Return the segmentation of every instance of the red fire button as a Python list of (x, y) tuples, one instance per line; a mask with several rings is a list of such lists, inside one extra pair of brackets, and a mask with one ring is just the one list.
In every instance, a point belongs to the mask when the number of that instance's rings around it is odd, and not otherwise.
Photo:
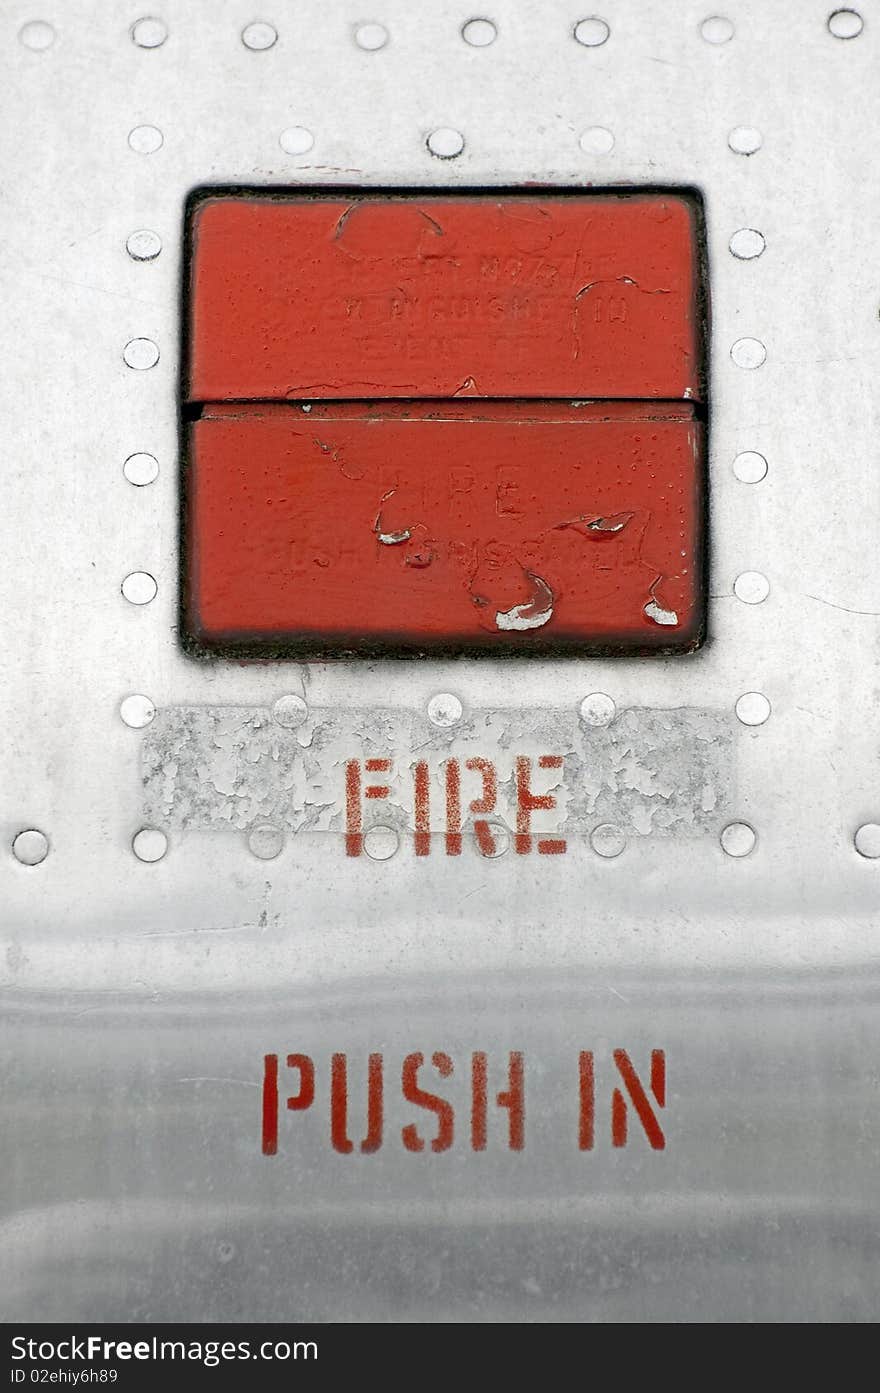
[(323, 195), (198, 193), (191, 204), (184, 403), (187, 422), (184, 594), (184, 634), (198, 649), (263, 655), (433, 652), (671, 651), (697, 647), (703, 631), (703, 346), (698, 213), (692, 196), (667, 194)]

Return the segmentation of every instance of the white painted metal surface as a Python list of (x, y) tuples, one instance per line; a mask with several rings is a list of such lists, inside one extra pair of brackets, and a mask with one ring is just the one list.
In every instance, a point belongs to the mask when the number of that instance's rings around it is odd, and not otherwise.
[[(705, 4), (608, 0), (594, 16), (562, 3), (497, 0), (488, 12), (387, 0), (372, 14), (311, 0), (254, 14), (250, 0), (162, 0), (161, 14), (88, 0), (25, 6), (16, 0), (0, 16), (4, 434), (2, 907), (6, 1009), (4, 1170), (6, 1319), (876, 1319), (879, 805), (877, 752), (880, 298), (874, 242), (879, 193), (871, 172), (880, 113), (880, 19), (866, 3), (863, 28), (811, 0), (732, 0), (719, 17)], [(691, 657), (541, 662), (194, 663), (177, 644), (177, 389), (183, 197), (197, 183), (488, 186), (695, 184), (706, 198), (712, 315), (710, 641)], [(506, 851), (486, 857), (468, 836), (460, 856), (414, 856), (405, 796), (391, 796), (371, 855), (344, 855), (344, 761), (388, 754), (405, 782), (417, 754), (468, 756), (484, 733), (503, 759), (609, 748), (622, 721), (681, 734), (680, 781), (657, 789), (656, 743), (638, 744), (625, 776), (567, 828), (566, 855), (516, 855), (508, 810)], [(264, 719), (280, 753), (265, 748), (261, 803), (236, 816), (241, 740), (226, 763), (184, 778), (168, 738), (194, 708), (201, 723)], [(345, 1051), (361, 1127), (368, 1053), (386, 1056), (386, 1140), (375, 1154), (335, 1152), (329, 1127), (330, 1054)], [(509, 1050), (525, 1055), (525, 1148), (511, 1152), (495, 1108), (486, 1151), (473, 1151), (467, 1127), (471, 1053), (485, 1050), (501, 1088)], [(400, 1127), (431, 1124), (399, 1096), (402, 1058), (448, 1052), (457, 1131), (448, 1152), (407, 1152)], [(624, 1048), (645, 1080), (652, 1050), (666, 1051), (665, 1150), (653, 1151), (632, 1114), (627, 1147), (611, 1147), (613, 1050)], [(262, 1057), (302, 1052), (317, 1063), (315, 1105), (280, 1115), (278, 1154), (260, 1152)], [(335, 736), (314, 818), (280, 811), (284, 756), (331, 723)], [(709, 726), (721, 797), (671, 827), (643, 810), (674, 802), (695, 772), (695, 728)], [(596, 1055), (596, 1139), (591, 1151), (578, 1149), (578, 1057)], [(306, 704), (308, 725), (271, 717), (290, 696)]]

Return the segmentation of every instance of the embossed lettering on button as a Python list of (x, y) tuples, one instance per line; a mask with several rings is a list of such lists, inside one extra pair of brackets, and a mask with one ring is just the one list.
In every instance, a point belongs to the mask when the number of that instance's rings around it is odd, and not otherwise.
[[(705, 387), (701, 223), (697, 199), (686, 193), (513, 191), (436, 194), (274, 190), (265, 194), (214, 189), (191, 196), (186, 377), (184, 631), (192, 649), (270, 658), (327, 655), (690, 651), (702, 641), (705, 602), (702, 563)], [(428, 142), (438, 158), (454, 158), (461, 134), (450, 129)], [(592, 127), (583, 148), (600, 156), (614, 143), (610, 131)], [(591, 20), (581, 34), (591, 40), (602, 32)], [(305, 149), (305, 137), (286, 141), (292, 152)], [(441, 725), (436, 698), (427, 718)]]

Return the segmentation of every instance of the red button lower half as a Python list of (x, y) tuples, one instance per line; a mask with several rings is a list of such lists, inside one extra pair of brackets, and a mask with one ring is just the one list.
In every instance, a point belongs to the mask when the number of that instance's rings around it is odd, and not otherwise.
[(191, 428), (188, 494), (189, 575), (187, 615), (190, 634), (208, 646), (328, 653), (437, 650), (518, 652), (592, 648), (669, 649), (695, 646), (701, 634), (702, 428), (691, 406), (460, 403), (374, 406), (213, 406)]

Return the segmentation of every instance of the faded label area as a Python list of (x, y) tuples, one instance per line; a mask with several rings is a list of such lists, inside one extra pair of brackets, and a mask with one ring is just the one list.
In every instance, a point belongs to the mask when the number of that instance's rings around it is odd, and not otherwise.
[(458, 855), (468, 842), (489, 857), (512, 845), (518, 853), (559, 854), (574, 840), (617, 829), (624, 835), (687, 837), (715, 831), (729, 809), (732, 774), (732, 732), (729, 714), (697, 709), (629, 709), (618, 712), (608, 724), (593, 725), (571, 710), (484, 710), (466, 713), (450, 727), (439, 727), (422, 713), (398, 709), (308, 709), (300, 697), (281, 698), (273, 707), (180, 707), (161, 710), (145, 735), (141, 754), (146, 821), (176, 832), (218, 830), (285, 836), (307, 830), (339, 834), (348, 855), (358, 855), (372, 830), (384, 829), (410, 840), (417, 855)]

